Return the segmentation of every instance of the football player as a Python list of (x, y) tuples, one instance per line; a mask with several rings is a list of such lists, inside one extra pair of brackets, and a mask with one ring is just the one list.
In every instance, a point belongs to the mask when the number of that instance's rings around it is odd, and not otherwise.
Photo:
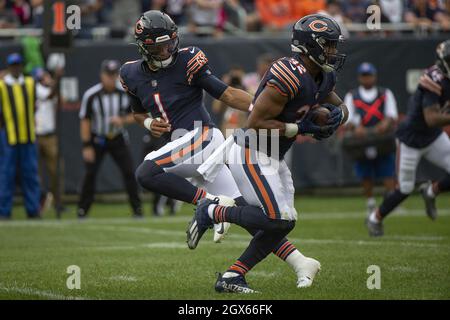
[[(293, 250), (286, 236), (294, 228), (297, 214), (294, 204), (294, 189), (291, 174), (283, 158), (285, 154), (299, 135), (311, 135), (318, 140), (330, 137), (336, 129), (348, 119), (348, 110), (334, 91), (336, 79), (335, 71), (341, 68), (346, 56), (338, 53), (337, 45), (343, 39), (339, 25), (331, 17), (315, 14), (301, 18), (293, 27), (292, 42), (293, 56), (280, 59), (273, 63), (261, 82), (256, 93), (243, 137), (235, 133), (235, 141), (231, 148), (228, 158), (229, 166), (243, 196), (249, 205), (236, 207), (223, 206), (213, 200), (203, 198), (198, 204), (195, 214), (187, 231), (189, 245), (195, 247), (205, 231), (215, 223), (224, 222), (234, 223), (248, 230), (253, 236), (248, 247), (223, 275), (219, 274), (214, 289), (219, 292), (254, 292), (246, 283), (245, 274), (272, 252), (281, 253), (282, 257), (296, 261), (302, 268), (303, 275), (299, 279), (298, 287), (310, 286), (321, 265), (317, 260), (303, 256), (298, 250)], [(318, 104), (329, 109), (327, 125), (319, 126), (313, 122), (314, 113), (309, 110)], [(271, 129), (273, 139), (264, 141), (264, 133)], [(278, 144), (278, 154), (273, 154), (271, 144)], [(258, 141), (254, 145), (249, 141)]]
[(208, 65), (208, 59), (198, 47), (179, 48), (178, 27), (168, 15), (154, 9), (142, 14), (135, 26), (135, 41), (142, 59), (125, 63), (120, 70), (121, 83), (129, 95), (134, 116), (137, 122), (146, 128), (156, 137), (165, 136), (169, 142), (159, 149), (148, 154), (136, 172), (136, 179), (144, 188), (171, 198), (195, 204), (204, 197), (215, 199), (217, 195), (221, 201), (233, 205), (235, 199), (243, 199), (228, 168), (224, 166), (214, 183), (204, 182), (196, 170), (206, 156), (223, 143), (224, 138), (220, 130), (215, 127), (203, 103), (203, 90), (232, 107), (247, 112), (251, 101), (251, 96), (244, 91), (229, 87), (213, 75)]
[(433, 66), (426, 70), (413, 97), (410, 101), (406, 120), (400, 124), (397, 135), (399, 141), (398, 150), (398, 188), (386, 197), (381, 205), (373, 211), (366, 221), (370, 236), (383, 236), (383, 219), (413, 192), (415, 184), (416, 170), (422, 156), (448, 173), (439, 181), (425, 183), (420, 186), (420, 190), (426, 205), (426, 213), (433, 221), (438, 216), (435, 204), (435, 199), (438, 194), (450, 190), (450, 140), (447, 134), (441, 128), (450, 124), (449, 104), (450, 100), (450, 39), (437, 46), (437, 61)]

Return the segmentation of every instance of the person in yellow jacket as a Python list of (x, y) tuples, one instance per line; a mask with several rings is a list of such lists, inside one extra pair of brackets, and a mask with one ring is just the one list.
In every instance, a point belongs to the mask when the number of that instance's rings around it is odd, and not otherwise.
[(40, 189), (39, 185), (35, 128), (35, 99), (44, 93), (37, 91), (33, 78), (23, 74), (23, 57), (16, 52), (7, 56), (7, 73), (0, 81), (0, 219), (7, 219), (11, 218), (12, 203), (15, 187), (16, 176), (20, 178), (21, 187), (25, 200), (26, 213), (29, 218), (40, 218), (39, 208)]

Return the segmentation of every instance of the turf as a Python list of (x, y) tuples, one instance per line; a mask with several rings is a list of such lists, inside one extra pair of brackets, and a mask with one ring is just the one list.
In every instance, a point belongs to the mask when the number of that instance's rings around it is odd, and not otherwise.
[[(207, 234), (195, 251), (189, 250), (185, 242), (185, 229), (193, 211), (191, 206), (185, 205), (176, 217), (147, 218), (135, 221), (129, 217), (129, 207), (125, 204), (96, 204), (92, 209), (91, 218), (84, 221), (76, 221), (73, 206), (61, 221), (56, 221), (50, 213), (41, 221), (26, 221), (22, 207), (15, 207), (14, 220), (0, 223), (0, 299), (231, 299), (450, 299), (450, 195), (439, 197), (440, 217), (433, 223), (423, 214), (423, 204), (419, 196), (413, 196), (404, 203), (402, 212), (396, 212), (385, 221), (385, 237), (375, 240), (368, 236), (364, 224), (364, 200), (356, 197), (300, 197), (295, 202), (301, 218), (288, 238), (306, 255), (314, 257), (322, 263), (322, 269), (313, 286), (307, 289), (296, 289), (296, 276), (286, 263), (271, 255), (247, 275), (248, 284), (262, 293), (254, 295), (222, 295), (214, 292), (215, 272), (225, 270), (243, 251), (250, 237), (237, 226), (232, 227), (229, 235), (222, 244), (213, 244), (211, 233)], [(66, 287), (67, 269), (71, 264), (81, 267), (81, 290), (70, 290)], [(375, 264), (381, 269), (381, 290), (369, 290), (366, 284), (368, 276), (367, 267)]]

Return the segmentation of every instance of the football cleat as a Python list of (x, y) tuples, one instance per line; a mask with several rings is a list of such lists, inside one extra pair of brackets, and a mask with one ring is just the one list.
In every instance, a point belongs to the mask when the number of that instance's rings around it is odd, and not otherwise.
[[(227, 222), (223, 222), (214, 225), (214, 238), (213, 238), (215, 243), (219, 243), (223, 240), (231, 226), (231, 224)], [(221, 195), (217, 197), (219, 200), (218, 204), (222, 206), (235, 206), (235, 202), (232, 198), (225, 196)]]
[(383, 223), (381, 222), (378, 223), (372, 222), (368, 217), (365, 222), (369, 232), (369, 236), (374, 237), (378, 237), (383, 236), (384, 232), (383, 227)]
[(320, 270), (321, 266), (320, 262), (312, 258), (306, 257), (302, 261), (300, 265), (300, 270), (297, 274), (298, 276), (297, 287), (299, 288), (303, 288), (310, 287), (312, 284), (315, 277)]
[(427, 182), (422, 184), (419, 188), (420, 191), (425, 203), (427, 216), (434, 221), (437, 217), (437, 211), (435, 201), (435, 197), (432, 197), (428, 195), (428, 189), (431, 185), (432, 183), (433, 182), (429, 181)]
[(230, 223), (226, 222), (221, 222), (223, 223), (215, 224), (214, 225), (214, 241), (215, 243), (219, 243), (223, 240), (227, 233), (231, 225)]
[(195, 249), (206, 230), (213, 227), (213, 223), (212, 219), (208, 216), (208, 206), (211, 204), (218, 204), (218, 197), (214, 200), (204, 198), (198, 201), (193, 218), (189, 224), (186, 232), (187, 236), (187, 244), (190, 249)]
[(252, 293), (260, 293), (250, 288), (249, 288), (243, 275), (239, 275), (234, 277), (224, 278), (221, 273), (218, 273), (218, 278), (215, 284), (215, 290), (220, 293), (243, 293), (247, 294)]

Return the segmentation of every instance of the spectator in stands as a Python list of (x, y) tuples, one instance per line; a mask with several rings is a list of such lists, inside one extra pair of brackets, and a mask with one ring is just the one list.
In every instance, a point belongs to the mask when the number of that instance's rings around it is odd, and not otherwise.
[[(349, 118), (347, 128), (354, 139), (374, 141), (374, 137), (392, 133), (398, 116), (396, 101), (393, 94), (389, 89), (383, 88), (377, 85), (377, 72), (375, 66), (370, 63), (362, 63), (358, 69), (358, 79), (360, 86), (350, 91), (345, 97), (345, 103), (349, 111)], [(364, 193), (367, 198), (367, 209), (370, 214), (376, 207), (376, 202), (373, 196), (373, 188), (375, 179), (381, 178), (387, 191), (393, 191), (395, 187), (395, 154), (390, 150), (385, 154), (380, 154), (381, 148), (369, 144), (365, 150), (365, 157), (356, 161), (355, 169), (357, 176), (361, 179)], [(394, 145), (394, 137), (392, 137), (392, 145)]]
[(269, 30), (279, 30), (284, 29), (291, 25), (296, 19), (294, 15), (292, 4), (290, 0), (255, 0), (256, 6), (257, 11), (261, 22), (263, 26)]
[(0, 0), (0, 29), (3, 28), (16, 28), (19, 24), (20, 23), (18, 18), (13, 10), (7, 7), (7, 1), (5, 0)]
[(32, 18), (30, 5), (27, 1), (23, 0), (14, 0), (13, 5), (13, 9), (21, 24), (21, 25), (25, 25), (30, 23)]
[(296, 21), (302, 17), (308, 15), (316, 13), (325, 10), (326, 6), (326, 0), (295, 0), (297, 1), (292, 1), (294, 17), (295, 22)]
[(371, 1), (367, 0), (350, 0), (341, 2), (342, 3), (342, 7), (344, 14), (351, 22), (356, 23), (365, 23), (367, 19), (367, 12), (366, 14), (367, 9), (372, 3)]
[(193, 0), (164, 0), (165, 4), (165, 5), (164, 9), (167, 14), (169, 14), (174, 21), (178, 26), (187, 24), (186, 23), (186, 17), (185, 12), (187, 5)]
[(141, 14), (140, 8), (140, 4), (136, 1), (120, 0), (114, 0), (112, 11), (110, 16), (112, 32), (112, 37), (118, 37), (122, 38), (128, 34), (128, 30), (130, 26), (134, 26), (136, 22)]
[(246, 27), (248, 31), (260, 31), (262, 26), (261, 23), (260, 16), (256, 8), (255, 0), (236, 0), (245, 11), (246, 13)]
[[(56, 132), (56, 125), (57, 99), (59, 84), (59, 80), (62, 75), (63, 70), (59, 69), (55, 71), (54, 78), (41, 67), (33, 69), (32, 74), (36, 82), (36, 88), (44, 93), (45, 98), (39, 98), (36, 102), (36, 112), (35, 116), (36, 128), (36, 133), (38, 146), (39, 169), (41, 181), (41, 207), (43, 207), (44, 199), (54, 199), (54, 206), (59, 215), (63, 208), (61, 199), (63, 183), (62, 181), (63, 173), (63, 167), (62, 163), (59, 159), (58, 144), (58, 140)], [(50, 185), (50, 192), (47, 191), (45, 168), (48, 174)], [(58, 173), (58, 160), (60, 165)]]
[(31, 4), (33, 17), (33, 25), (34, 27), (39, 28), (43, 27), (43, 22), (44, 4), (44, 0), (31, 0)]
[(379, 0), (378, 3), (381, 9), (382, 15), (386, 18), (386, 22), (393, 23), (398, 23), (402, 22), (404, 5), (403, 0)]
[(349, 33), (345, 25), (345, 23), (347, 23), (351, 22), (349, 19), (344, 16), (339, 2), (337, 1), (339, 0), (328, 0), (326, 6), (324, 10), (320, 10), (318, 13), (331, 16), (339, 25), (341, 29), (342, 33), (345, 39), (349, 38)]
[(439, 4), (437, 0), (409, 0), (407, 4), (405, 15), (405, 21), (414, 25), (425, 29), (429, 29), (432, 27), (432, 23), (435, 22), (439, 23), (442, 28), (447, 31), (450, 29), (450, 24), (448, 12)]
[(212, 28), (212, 34), (217, 37), (222, 35), (223, 19), (223, 8), (224, 0), (192, 0), (192, 4), (189, 8), (189, 13), (190, 19), (189, 23), (190, 29), (193, 33), (200, 35), (206, 35), (210, 34), (210, 32), (199, 29), (204, 27), (208, 28)]

